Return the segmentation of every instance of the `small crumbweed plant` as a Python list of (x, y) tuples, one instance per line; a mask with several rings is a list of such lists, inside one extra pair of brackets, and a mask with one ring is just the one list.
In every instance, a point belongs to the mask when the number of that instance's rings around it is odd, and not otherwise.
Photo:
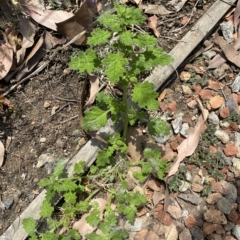
[[(157, 99), (158, 94), (154, 90), (154, 84), (147, 82), (139, 83), (137, 77), (139, 73), (143, 72), (159, 65), (168, 65), (173, 60), (168, 54), (164, 53), (161, 47), (157, 46), (158, 42), (156, 38), (148, 34), (134, 33), (129, 29), (133, 25), (138, 25), (143, 23), (146, 19), (142, 14), (140, 9), (119, 4), (115, 4), (116, 14), (106, 13), (99, 17), (100, 26), (94, 30), (88, 39), (88, 43), (91, 47), (86, 52), (80, 51), (77, 56), (72, 58), (69, 64), (71, 68), (82, 73), (84, 72), (88, 73), (101, 72), (106, 76), (110, 83), (115, 84), (122, 87), (123, 95), (123, 100), (115, 99), (107, 93), (99, 93), (96, 100), (96, 106), (87, 112), (83, 121), (83, 128), (90, 130), (97, 130), (106, 124), (108, 115), (111, 114), (111, 119), (116, 120), (123, 117), (124, 126), (123, 135), (123, 139), (126, 139), (127, 128), (129, 123), (133, 125), (137, 119), (142, 118), (146, 113), (142, 111), (137, 111), (129, 105), (128, 97), (130, 93), (132, 101), (138, 104), (142, 108), (146, 108), (149, 110), (159, 110), (159, 105)], [(100, 48), (107, 49), (103, 55), (99, 51)]]
[[(74, 175), (70, 178), (63, 177), (64, 166), (60, 164), (57, 165), (52, 176), (40, 181), (39, 186), (47, 188), (46, 197), (42, 205), (40, 215), (47, 221), (46, 233), (37, 233), (37, 222), (31, 218), (24, 219), (23, 225), (32, 240), (39, 239), (47, 240), (58, 239), (64, 240), (80, 239), (79, 233), (72, 228), (72, 224), (84, 213), (89, 213), (86, 222), (95, 228), (100, 230), (100, 235), (95, 231), (85, 236), (88, 240), (119, 240), (128, 238), (127, 231), (118, 227), (118, 220), (119, 216), (126, 218), (130, 223), (134, 222), (137, 210), (148, 202), (146, 197), (137, 192), (132, 193), (128, 189), (126, 178), (126, 173), (130, 164), (126, 159), (126, 138), (128, 126), (134, 124), (139, 119), (144, 119), (146, 115), (145, 111), (139, 110), (130, 103), (129, 98), (142, 109), (153, 110), (158, 110), (159, 106), (156, 99), (158, 95), (154, 90), (154, 85), (148, 82), (138, 82), (138, 75), (143, 72), (159, 65), (168, 65), (173, 59), (157, 45), (157, 39), (147, 34), (133, 33), (131, 27), (141, 24), (146, 20), (139, 9), (118, 4), (114, 4), (115, 13), (106, 13), (98, 18), (99, 26), (92, 33), (88, 40), (89, 47), (85, 52), (81, 51), (71, 59), (69, 66), (80, 73), (93, 74), (103, 73), (108, 81), (112, 84), (117, 84), (122, 87), (123, 99), (116, 99), (104, 92), (99, 93), (96, 98), (96, 105), (86, 112), (83, 122), (83, 128), (87, 130), (97, 130), (106, 124), (108, 116), (114, 121), (123, 120), (123, 134), (116, 133), (107, 139), (108, 146), (98, 152), (95, 164), (91, 166), (87, 173), (83, 162), (76, 164), (74, 170)], [(152, 174), (162, 180), (169, 167), (166, 160), (160, 160), (161, 154), (157, 149), (152, 150), (147, 148), (144, 152), (144, 159), (133, 164), (141, 166), (142, 173), (134, 172), (134, 176), (142, 183)], [(158, 118), (153, 118), (148, 121), (149, 134), (168, 135), (170, 131), (166, 123)], [(108, 202), (103, 212), (98, 209), (98, 203), (90, 201), (97, 192), (102, 189), (108, 192)], [(59, 209), (60, 213), (53, 216), (54, 208), (53, 200), (56, 194), (63, 196), (64, 202)], [(84, 200), (78, 201), (79, 196), (85, 196)], [(117, 206), (114, 210), (111, 206), (112, 202)], [(59, 234), (60, 229), (64, 229), (63, 233)]]

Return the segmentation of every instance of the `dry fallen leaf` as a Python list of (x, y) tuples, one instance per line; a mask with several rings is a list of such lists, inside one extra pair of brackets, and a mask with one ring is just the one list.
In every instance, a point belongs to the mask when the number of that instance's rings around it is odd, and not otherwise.
[(179, 0), (175, 1), (177, 0), (172, 0), (168, 2), (168, 5), (172, 5), (176, 10), (176, 12), (180, 11), (184, 5), (187, 1), (188, 0), (184, 0), (178, 1)]
[(4, 155), (5, 149), (3, 144), (0, 140), (0, 167), (2, 167), (4, 160)]
[[(98, 12), (98, 7), (94, 6), (93, 8), (89, 8), (86, 1), (85, 0), (79, 9), (75, 14), (75, 15), (68, 19), (59, 23), (57, 23), (57, 31), (62, 35), (68, 39), (70, 40), (74, 38), (77, 35), (90, 27), (95, 20), (94, 14)], [(86, 43), (86, 34), (85, 34), (74, 42), (75, 44), (80, 45), (85, 45)]]
[[(220, 52), (222, 53), (217, 54), (209, 63), (208, 69), (215, 68), (219, 67), (219, 66), (227, 61), (227, 57), (223, 54), (225, 53)], [(236, 42), (235, 42), (230, 46), (234, 46), (232, 47), (237, 50), (240, 48), (240, 38), (238, 38)]]
[(160, 36), (160, 33), (158, 29), (157, 28), (157, 21), (158, 19), (156, 15), (149, 17), (148, 20), (148, 27), (152, 29), (154, 33), (157, 38)]
[(158, 102), (160, 102), (165, 98), (167, 91), (166, 87), (161, 93), (158, 98)]
[(155, 206), (161, 201), (165, 198), (165, 190), (164, 188), (162, 192), (160, 191), (154, 191), (152, 198), (154, 206)]
[(40, 60), (48, 50), (49, 50), (58, 44), (62, 43), (66, 40), (64, 39), (57, 39), (56, 37), (52, 36), (50, 32), (44, 32), (42, 36), (41, 36), (36, 44), (32, 50), (29, 54), (25, 61), (24, 66), (25, 64), (24, 68), (19, 71), (16, 77), (16, 81), (18, 81), (20, 80), (37, 65)]
[(0, 80), (4, 78), (8, 73), (10, 70), (12, 66), (13, 58), (13, 50), (11, 46), (7, 42), (1, 41), (0, 42)]
[(86, 103), (85, 104), (83, 108), (85, 109), (86, 108), (92, 104), (95, 100), (96, 96), (99, 91), (99, 79), (97, 75), (91, 75), (89, 76), (90, 84), (90, 96)]
[(220, 46), (223, 52), (229, 61), (233, 63), (237, 66), (240, 67), (240, 55), (239, 55), (237, 50), (235, 49), (233, 45), (228, 44), (222, 37), (218, 36), (216, 36), (214, 40), (214, 42)]
[(68, 12), (60, 10), (43, 10), (37, 6), (32, 4), (30, 4), (26, 1), (28, 0), (20, 0), (20, 3), (22, 7), (25, 11), (30, 16), (38, 23), (46, 27), (56, 31), (57, 29), (56, 23), (58, 23), (66, 20), (70, 18), (74, 15), (70, 12)]
[(238, 1), (237, 4), (236, 8), (234, 12), (234, 24), (235, 32), (237, 32), (237, 27), (240, 14), (240, 1)]
[(162, 5), (157, 5), (149, 4), (146, 6), (143, 5), (144, 10), (145, 8), (145, 13), (152, 14), (167, 15), (171, 13), (173, 13), (173, 12), (168, 10)]
[(175, 174), (178, 170), (180, 164), (184, 159), (185, 157), (190, 156), (194, 153), (195, 150), (198, 145), (199, 140), (201, 132), (202, 127), (204, 124), (204, 120), (202, 115), (201, 115), (198, 120), (193, 130), (189, 135), (187, 139), (183, 140), (181, 144), (179, 145), (177, 149), (178, 151), (178, 155), (176, 160), (170, 169), (167, 177), (169, 177)]
[(142, 145), (143, 140), (144, 142), (144, 137), (141, 130), (136, 128), (130, 127), (128, 128), (127, 137), (127, 147), (128, 145), (127, 154), (128, 158), (130, 162), (135, 162), (140, 160), (141, 159)]

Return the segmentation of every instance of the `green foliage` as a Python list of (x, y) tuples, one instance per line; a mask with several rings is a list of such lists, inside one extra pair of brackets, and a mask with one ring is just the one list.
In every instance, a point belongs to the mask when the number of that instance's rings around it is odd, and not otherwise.
[(170, 129), (165, 121), (164, 121), (159, 118), (150, 118), (148, 122), (148, 130), (150, 134), (159, 136), (161, 135), (166, 136), (170, 134)]
[(158, 178), (162, 180), (164, 177), (165, 173), (169, 170), (169, 166), (167, 162), (167, 160), (159, 159), (161, 158), (161, 154), (159, 150), (157, 148), (153, 149), (146, 148), (144, 151), (144, 161), (140, 161), (135, 164), (137, 164), (142, 166), (142, 168), (141, 172), (133, 172), (133, 176), (139, 180), (140, 182), (144, 182), (146, 180), (150, 173), (156, 174)]
[(187, 72), (191, 73), (191, 77), (189, 81), (188, 82), (192, 84), (194, 83), (197, 84), (201, 85), (202, 87), (206, 87), (208, 84), (208, 77), (206, 76), (201, 77), (203, 78), (199, 78), (199, 74), (198, 77), (194, 69), (191, 69)]
[(240, 125), (240, 116), (236, 111), (232, 110), (231, 109), (230, 114), (227, 118), (223, 119), (223, 122), (230, 122), (228, 123), (232, 122), (230, 121), (235, 122), (239, 125)]
[(143, 83), (135, 85), (132, 94), (132, 100), (137, 103), (138, 103), (140, 107), (144, 108), (145, 107), (149, 109), (150, 110), (158, 110), (159, 106), (158, 102), (156, 99), (158, 95), (154, 90), (153, 84), (152, 84), (148, 82), (143, 82)]
[(121, 194), (123, 193), (116, 194), (116, 199), (118, 203), (117, 206), (118, 211), (126, 216), (127, 220), (132, 223), (134, 222), (136, 211), (137, 213), (137, 209), (147, 203), (147, 201), (146, 197), (142, 195), (138, 192), (132, 193), (134, 194), (129, 193)]
[(88, 44), (92, 45), (93, 46), (101, 45), (106, 43), (109, 38), (110, 38), (111, 34), (109, 31), (100, 29), (101, 28), (97, 28), (96, 30), (92, 32), (91, 37), (88, 38)]
[(171, 179), (169, 179), (167, 184), (170, 191), (171, 192), (177, 192), (182, 183), (182, 181), (186, 181), (186, 177), (185, 175), (187, 171), (187, 167), (185, 165), (181, 165), (179, 168), (178, 172), (172, 176), (169, 178)]
[(96, 53), (94, 50), (90, 49), (88, 49), (85, 53), (81, 51), (79, 52), (77, 57), (73, 57), (69, 63), (69, 65), (73, 70), (77, 70), (77, 71), (90, 73), (98, 68), (100, 63)]
[[(122, 137), (118, 132), (107, 140), (107, 146), (98, 153), (95, 164), (90, 167), (89, 171), (85, 173), (85, 166), (82, 160), (74, 166), (74, 175), (68, 178), (64, 177), (64, 167), (62, 163), (57, 164), (52, 175), (48, 178), (42, 179), (38, 185), (47, 189), (46, 196), (40, 210), (40, 216), (45, 218), (48, 227), (45, 233), (38, 233), (35, 219), (25, 219), (23, 223), (26, 230), (32, 239), (52, 240), (53, 239), (60, 240), (81, 239), (79, 233), (71, 228), (71, 224), (84, 213), (89, 213), (86, 219), (89, 224), (102, 232), (101, 236), (95, 232), (87, 234), (86, 238), (92, 240), (114, 240), (128, 239), (128, 231), (118, 228), (118, 215), (121, 214), (132, 223), (139, 207), (147, 203), (147, 199), (138, 192), (132, 193), (127, 192), (126, 172), (129, 164), (126, 160), (126, 135), (129, 122), (132, 126), (137, 120), (147, 117), (145, 109), (158, 110), (159, 106), (156, 99), (158, 95), (154, 89), (154, 85), (148, 82), (138, 83), (139, 74), (159, 65), (167, 65), (173, 60), (170, 56), (163, 52), (162, 48), (157, 46), (158, 42), (156, 38), (147, 34), (136, 33), (129, 30), (132, 25), (141, 24), (146, 20), (141, 9), (115, 3), (114, 7), (116, 12), (103, 14), (98, 20), (99, 26), (91, 34), (87, 42), (90, 47), (85, 52), (81, 51), (69, 61), (69, 66), (82, 74), (98, 73), (103, 74), (111, 84), (116, 84), (122, 88), (123, 94), (123, 99), (116, 99), (106, 93), (99, 93), (96, 98), (96, 105), (86, 112), (83, 121), (83, 129), (95, 131), (104, 126), (109, 116), (115, 122), (122, 118), (124, 125), (124, 129)], [(144, 160), (138, 163), (142, 168), (142, 172), (138, 177), (143, 181), (152, 173), (162, 179), (168, 168), (167, 160), (160, 160), (160, 151), (147, 149), (144, 152)], [(109, 192), (108, 203), (104, 209), (100, 211), (97, 202), (89, 201), (99, 190), (99, 185)], [(163, 122), (152, 120), (149, 128), (156, 133), (166, 134), (168, 130)], [(61, 218), (52, 217), (55, 209), (53, 202), (61, 196), (64, 200), (59, 209)], [(144, 110), (140, 111), (129, 104), (128, 98), (129, 94), (134, 103)], [(111, 187), (116, 180), (121, 183), (118, 189)], [(112, 199), (118, 207), (114, 210), (110, 208)], [(66, 228), (64, 234), (59, 234), (59, 229)], [(105, 50), (100, 52), (99, 48)], [(80, 196), (83, 200), (79, 201)]]
[[(111, 113), (112, 120), (118, 120), (119, 116), (123, 116), (124, 125), (123, 138), (126, 139), (126, 131), (129, 121), (132, 126), (138, 118), (143, 116), (143, 114), (139, 114), (130, 107), (127, 98), (127, 94), (130, 93), (133, 101), (137, 103), (142, 108), (146, 108), (150, 110), (157, 110), (159, 107), (157, 99), (158, 94), (154, 91), (154, 85), (148, 82), (138, 83), (136, 75), (159, 65), (168, 65), (173, 60), (170, 56), (163, 52), (161, 47), (157, 46), (158, 42), (156, 38), (147, 34), (134, 33), (129, 30), (129, 26), (133, 24), (141, 24), (145, 19), (140, 9), (116, 3), (114, 6), (115, 10), (114, 14), (105, 13), (97, 20), (101, 26), (97, 27), (88, 39), (88, 44), (92, 47), (85, 52), (80, 52), (77, 56), (72, 58), (69, 64), (71, 68), (82, 73), (85, 72), (89, 73), (95, 71), (102, 71), (109, 81), (113, 84), (119, 84), (123, 89), (123, 100), (115, 100), (102, 94), (96, 101), (96, 106), (87, 112), (83, 120), (83, 128), (87, 130), (97, 130), (106, 124), (108, 113)], [(93, 47), (101, 45), (108, 45), (109, 49), (105, 54), (98, 54), (98, 49)], [(112, 43), (110, 43), (112, 38)]]
[(34, 237), (36, 238), (36, 221), (32, 218), (27, 218), (23, 219), (23, 226), (24, 228), (31, 238), (35, 238)]
[(214, 134), (216, 130), (215, 126), (211, 124), (209, 124), (206, 130), (201, 136), (198, 146), (194, 153), (187, 161), (189, 163), (195, 164), (201, 168), (206, 168), (211, 176), (215, 178), (218, 181), (222, 179), (224, 175), (218, 170), (224, 168), (226, 164), (226, 161), (224, 157), (221, 152), (217, 151), (218, 152), (214, 153), (209, 152), (209, 146), (214, 145), (215, 145), (218, 140)]

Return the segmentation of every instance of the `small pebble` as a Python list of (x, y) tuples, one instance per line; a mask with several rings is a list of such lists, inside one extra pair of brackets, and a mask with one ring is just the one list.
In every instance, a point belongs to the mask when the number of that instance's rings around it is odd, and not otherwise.
[(216, 52), (212, 50), (208, 50), (208, 51), (202, 53), (202, 55), (208, 59), (211, 59), (216, 56)]
[(181, 180), (181, 184), (179, 188), (180, 193), (181, 192), (184, 192), (191, 188), (191, 183), (184, 181)]
[(217, 206), (218, 210), (225, 214), (229, 214), (231, 211), (233, 207), (232, 208), (232, 203), (227, 199), (223, 197), (217, 201)]
[(12, 199), (6, 199), (8, 200), (4, 201), (5, 208), (8, 210), (11, 209), (12, 206), (14, 202)]
[(240, 239), (240, 225), (235, 225), (232, 230), (232, 234), (238, 239)]
[(188, 137), (189, 133), (189, 124), (187, 123), (183, 123), (182, 126), (180, 133), (180, 134), (186, 138)]
[(173, 130), (175, 134), (179, 133), (180, 130), (182, 126), (182, 121), (183, 113), (179, 113), (181, 114), (177, 114), (179, 115), (175, 118), (176, 119), (171, 122), (173, 129)]
[(210, 113), (208, 117), (208, 121), (213, 124), (216, 125), (218, 125), (220, 121), (217, 114), (213, 111), (211, 112)]
[(41, 137), (43, 138), (40, 138), (40, 143), (42, 143), (46, 142), (46, 138), (45, 137)]
[(124, 228), (126, 229), (124, 230), (137, 232), (141, 230), (142, 230), (142, 226), (143, 222), (141, 218), (136, 218), (133, 224), (132, 224), (128, 221), (126, 222)]
[(229, 142), (230, 138), (228, 134), (226, 132), (221, 130), (217, 130), (214, 134), (216, 137), (222, 141), (222, 143), (226, 143)]
[(232, 92), (236, 92), (236, 93), (240, 91), (240, 75), (238, 74), (233, 83), (231, 87), (232, 91)]
[(191, 203), (195, 205), (199, 205), (202, 201), (201, 197), (197, 196), (198, 195), (188, 194), (184, 194), (180, 193), (179, 195), (178, 193), (178, 197), (182, 199), (187, 202)]

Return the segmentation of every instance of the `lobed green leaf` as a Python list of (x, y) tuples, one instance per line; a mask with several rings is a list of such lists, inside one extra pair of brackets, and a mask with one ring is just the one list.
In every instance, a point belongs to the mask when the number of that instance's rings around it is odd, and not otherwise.
[(43, 217), (47, 218), (51, 216), (54, 210), (54, 209), (51, 205), (47, 200), (44, 200), (42, 206), (40, 208), (40, 216)]
[(109, 53), (104, 59), (103, 57), (102, 63), (106, 66), (106, 70), (104, 72), (107, 77), (108, 77), (109, 81), (113, 83), (117, 83), (122, 76), (126, 73), (126, 68), (125, 70), (126, 65), (128, 62), (127, 60), (122, 53)]
[(157, 136), (161, 135), (166, 136), (170, 133), (170, 129), (165, 121), (164, 121), (159, 118), (150, 118), (148, 122), (148, 130), (150, 134), (156, 134)]
[(82, 72), (92, 73), (95, 69), (98, 69), (100, 62), (97, 55), (95, 51), (91, 49), (87, 49), (87, 51), (86, 52), (80, 51), (76, 57), (73, 57), (69, 63), (70, 68), (77, 71)]
[(143, 83), (135, 85), (133, 90), (132, 93), (132, 100), (137, 103), (138, 103), (141, 108), (145, 108), (145, 107), (150, 110), (157, 110), (159, 109), (159, 105), (157, 100), (156, 99), (158, 95), (154, 90), (154, 85), (151, 83), (147, 82), (143, 82)]
[(85, 117), (83, 119), (83, 128), (87, 130), (91, 130), (93, 131), (98, 130), (102, 127), (106, 125), (107, 121), (107, 115), (108, 111), (104, 111), (102, 110), (98, 107), (94, 107), (90, 110), (89, 110), (85, 113)]
[(36, 228), (36, 220), (30, 217), (28, 218), (23, 219), (23, 222), (22, 223), (25, 230), (30, 236), (34, 236), (37, 229)]
[(91, 34), (91, 35), (88, 39), (87, 43), (94, 46), (103, 45), (101, 44), (106, 44), (111, 35), (111, 33), (107, 30), (103, 30), (99, 28), (95, 29)]
[(126, 46), (132, 46), (134, 42), (133, 43), (134, 34), (130, 31), (126, 30), (126, 31), (121, 32), (119, 36), (119, 39), (122, 44)]

